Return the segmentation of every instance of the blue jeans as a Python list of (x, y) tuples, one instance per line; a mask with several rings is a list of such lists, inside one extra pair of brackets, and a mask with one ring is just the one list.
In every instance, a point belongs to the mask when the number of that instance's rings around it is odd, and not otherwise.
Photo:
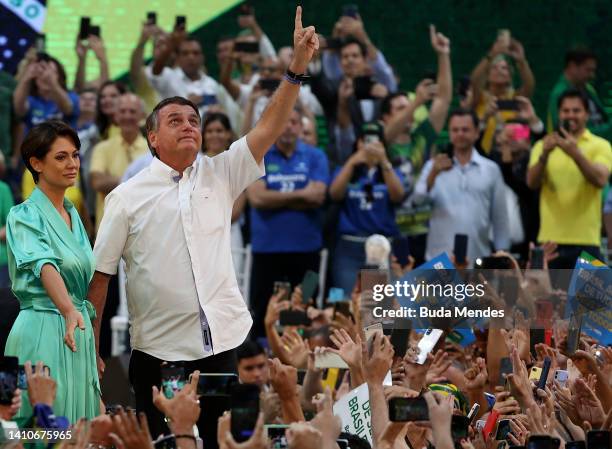
[(334, 287), (338, 287), (344, 289), (345, 297), (349, 297), (355, 285), (358, 272), (366, 264), (365, 243), (349, 241), (339, 236), (334, 251), (333, 260), (332, 275), (333, 281), (330, 285)]

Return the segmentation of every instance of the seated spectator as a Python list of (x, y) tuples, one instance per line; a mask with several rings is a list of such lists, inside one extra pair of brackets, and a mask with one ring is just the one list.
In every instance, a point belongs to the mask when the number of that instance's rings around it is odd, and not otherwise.
[(13, 105), (15, 114), (25, 122), (25, 130), (26, 134), (33, 126), (48, 120), (58, 119), (66, 122), (75, 129), (79, 111), (79, 100), (77, 94), (66, 89), (66, 73), (61, 63), (56, 59), (45, 53), (38, 53), (35, 60), (31, 61), (26, 68), (24, 74), (20, 79), (13, 94)]
[(602, 212), (601, 201), (602, 189), (606, 186), (612, 167), (612, 149), (609, 142), (592, 134), (586, 127), (589, 115), (589, 104), (586, 95), (580, 90), (572, 89), (562, 94), (558, 101), (558, 117), (563, 126), (536, 143), (530, 155), (527, 183), (531, 189), (540, 189), (540, 227), (538, 235), (538, 242), (552, 241), (557, 243), (558, 258), (550, 262), (549, 267), (572, 269), (581, 252), (586, 251), (596, 258), (603, 260), (600, 250), (600, 233), (602, 221)]
[[(480, 155), (474, 147), (478, 137), (478, 119), (473, 112), (459, 109), (451, 112), (449, 119), (449, 135), (453, 150), (450, 155), (443, 153), (437, 155), (426, 163), (415, 189), (415, 194), (427, 197), (432, 203), (433, 208), (430, 223), (425, 258), (429, 260), (443, 252), (452, 253), (455, 234), (468, 234), (467, 259), (472, 264), (476, 258), (488, 256), (491, 252), (492, 247), (497, 250), (507, 250), (510, 245), (509, 238), (507, 209), (501, 172), (497, 164)], [(490, 244), (489, 235), (493, 233), (493, 245)]]
[(595, 78), (597, 63), (596, 55), (590, 49), (578, 47), (570, 50), (566, 53), (564, 71), (551, 91), (548, 106), (548, 113), (547, 128), (550, 133), (559, 126), (558, 105), (559, 98), (567, 89), (574, 88), (581, 90), (586, 96), (588, 100), (588, 111), (589, 116), (587, 127), (591, 132), (608, 140), (612, 140), (612, 119), (607, 112), (597, 92), (591, 83)]
[[(473, 106), (480, 120), (480, 129), (482, 133), (480, 145), (485, 154), (489, 154), (495, 143), (495, 134), (499, 131), (499, 126), (505, 122), (516, 118), (518, 108), (514, 100), (516, 96), (531, 97), (534, 89), (535, 81), (534, 76), (527, 61), (522, 44), (517, 40), (509, 36), (508, 30), (501, 32), (489, 51), (473, 70), (470, 77), (473, 90)], [(512, 59), (518, 70), (522, 83), (520, 88), (514, 89), (512, 85), (513, 69), (508, 58)]]
[(252, 332), (256, 336), (264, 336), (263, 323), (267, 302), (271, 295), (274, 281), (289, 281), (293, 286), (299, 283), (307, 270), (319, 271), (319, 252), (322, 246), (321, 207), (324, 203), (329, 174), (327, 159), (322, 151), (306, 144), (300, 140), (302, 112), (294, 108), (284, 132), (265, 156), (266, 176), (247, 188), (247, 197), (251, 207), (251, 239), (253, 255), (253, 265), (251, 279), (250, 302), (255, 315)]
[[(184, 29), (178, 28), (172, 32), (167, 42), (154, 56), (153, 62), (145, 70), (148, 80), (155, 89), (161, 99), (177, 96), (188, 98), (198, 106), (201, 116), (204, 116), (210, 107), (218, 104), (230, 119), (234, 133), (239, 134), (242, 118), (242, 112), (235, 101), (231, 97), (224, 87), (212, 78), (203, 72), (204, 57), (200, 43), (197, 39), (188, 37)], [(176, 67), (170, 67), (169, 65), (173, 55), (176, 55)]]
[[(102, 38), (98, 36), (90, 35), (86, 40), (82, 40), (77, 35), (76, 46), (76, 52), (78, 61), (74, 85), (74, 90), (80, 94), (84, 89), (88, 88), (99, 89), (103, 83), (109, 80), (109, 67), (106, 52)], [(99, 77), (95, 80), (86, 82), (86, 58), (90, 48), (95, 55), (99, 65), (100, 72)]]
[(97, 144), (93, 149), (90, 174), (91, 186), (97, 192), (95, 229), (97, 230), (104, 212), (104, 199), (109, 192), (119, 185), (122, 175), (131, 162), (149, 151), (146, 140), (140, 132), (139, 124), (144, 116), (144, 108), (142, 100), (132, 93), (126, 93), (119, 97), (116, 114), (116, 119), (120, 130), (119, 134)]
[(98, 92), (96, 110), (96, 123), (100, 137), (103, 141), (120, 133), (116, 117), (117, 106), (119, 97), (127, 92), (126, 88), (122, 83), (114, 81), (108, 81), (103, 83)]
[(346, 292), (352, 292), (358, 271), (365, 265), (366, 261), (364, 244), (368, 236), (375, 234), (381, 234), (391, 238), (399, 235), (395, 219), (395, 208), (404, 198), (403, 180), (399, 170), (394, 170), (387, 157), (382, 137), (383, 131), (379, 124), (373, 123), (364, 125), (361, 136), (356, 143), (356, 151), (343, 166), (338, 168), (332, 176), (330, 188), (330, 196), (333, 201), (341, 202), (342, 206), (337, 227), (337, 240), (333, 260), (333, 285), (342, 288)]
[(317, 125), (316, 121), (309, 117), (303, 116), (302, 119), (302, 132), (300, 136), (301, 140), (310, 145), (316, 147), (318, 142)]

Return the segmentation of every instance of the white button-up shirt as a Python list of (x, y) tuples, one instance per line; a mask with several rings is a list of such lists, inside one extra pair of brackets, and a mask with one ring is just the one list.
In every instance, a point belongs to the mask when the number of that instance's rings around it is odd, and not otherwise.
[(244, 137), (230, 145), (230, 149), (212, 158), (203, 157), (185, 170), (182, 176), (155, 157), (150, 165), (133, 178), (117, 187), (106, 197), (105, 210), (94, 248), (98, 272), (115, 275), (121, 256), (126, 262), (127, 294), (132, 348), (166, 361), (195, 360), (212, 354), (204, 349), (204, 338), (200, 318), (200, 308), (204, 311), (212, 337), (214, 354), (235, 348), (245, 340), (252, 324), (252, 318), (239, 290), (232, 262), (230, 238), (231, 213), (234, 201), (247, 186), (266, 173), (262, 162), (258, 167)]

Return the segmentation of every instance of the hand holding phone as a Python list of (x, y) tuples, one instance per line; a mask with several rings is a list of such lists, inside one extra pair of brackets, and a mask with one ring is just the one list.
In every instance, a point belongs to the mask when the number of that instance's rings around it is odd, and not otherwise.
[(388, 403), (390, 421), (395, 422), (420, 421), (429, 421), (429, 412), (427, 403), (424, 397), (420, 396), (415, 398), (396, 397), (389, 400)]
[(438, 341), (441, 337), (443, 335), (443, 331), (439, 329), (427, 329), (425, 334), (419, 342), (418, 347), (420, 351), (417, 357), (416, 363), (423, 365), (427, 359), (427, 355), (433, 350)]
[(166, 398), (172, 399), (178, 391), (179, 391), (184, 387), (186, 378), (185, 374), (185, 370), (183, 366), (181, 366), (170, 363), (161, 367), (162, 390)]
[(314, 294), (318, 286), (319, 282), (319, 274), (309, 269), (305, 274), (301, 284), (300, 283), (302, 294), (302, 303), (305, 305), (309, 304), (311, 299), (314, 299)]
[(251, 384), (234, 384), (231, 391), (231, 431), (234, 438), (237, 442), (243, 442), (248, 440), (253, 434), (257, 421), (260, 408), (259, 402), (260, 394), (260, 389), (257, 385)]

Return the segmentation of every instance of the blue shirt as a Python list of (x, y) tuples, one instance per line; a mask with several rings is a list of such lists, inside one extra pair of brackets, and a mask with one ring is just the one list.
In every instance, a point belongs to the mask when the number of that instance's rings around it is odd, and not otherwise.
[(495, 249), (499, 250), (508, 249), (510, 245), (510, 235), (504, 183), (500, 169), (496, 163), (480, 155), (476, 150), (472, 149), (471, 160), (465, 165), (461, 165), (454, 156), (451, 170), (441, 172), (436, 178), (431, 190), (427, 193), (427, 179), (434, 163), (430, 159), (425, 165), (415, 188), (415, 195), (428, 196), (433, 202), (425, 257), (428, 260), (444, 252), (452, 253), (455, 234), (468, 234), (468, 246), (467, 257), (472, 265), (475, 258), (489, 256), (491, 252), (489, 241), (492, 232)]
[[(398, 235), (398, 231), (395, 219), (395, 206), (390, 200), (387, 186), (381, 176), (376, 176), (377, 169), (368, 170), (366, 166), (360, 166), (355, 169), (360, 171), (359, 177), (348, 184), (339, 219), (338, 228), (339, 234), (362, 236), (368, 236), (374, 234), (382, 234), (390, 237)], [(394, 170), (403, 184), (403, 176), (399, 170)], [(333, 179), (338, 175), (342, 168), (340, 167), (335, 170)]]
[[(322, 246), (322, 227), (321, 212), (319, 208), (314, 209), (298, 210), (289, 208), (269, 209), (261, 209), (251, 208), (251, 239), (253, 252), (261, 253), (313, 252), (319, 250)], [(293, 154), (288, 158), (279, 151), (274, 144), (264, 158), (266, 174), (262, 179), (266, 184), (266, 189), (289, 192), (304, 188), (311, 181), (317, 181), (329, 184), (329, 171), (327, 157), (323, 151), (298, 140)]]
[(27, 132), (34, 126), (48, 120), (56, 119), (64, 121), (70, 125), (75, 130), (77, 126), (77, 120), (80, 113), (79, 106), (79, 97), (74, 91), (67, 92), (73, 107), (72, 115), (68, 116), (63, 114), (56, 103), (51, 100), (47, 100), (38, 96), (28, 96), (28, 110), (24, 118)]

